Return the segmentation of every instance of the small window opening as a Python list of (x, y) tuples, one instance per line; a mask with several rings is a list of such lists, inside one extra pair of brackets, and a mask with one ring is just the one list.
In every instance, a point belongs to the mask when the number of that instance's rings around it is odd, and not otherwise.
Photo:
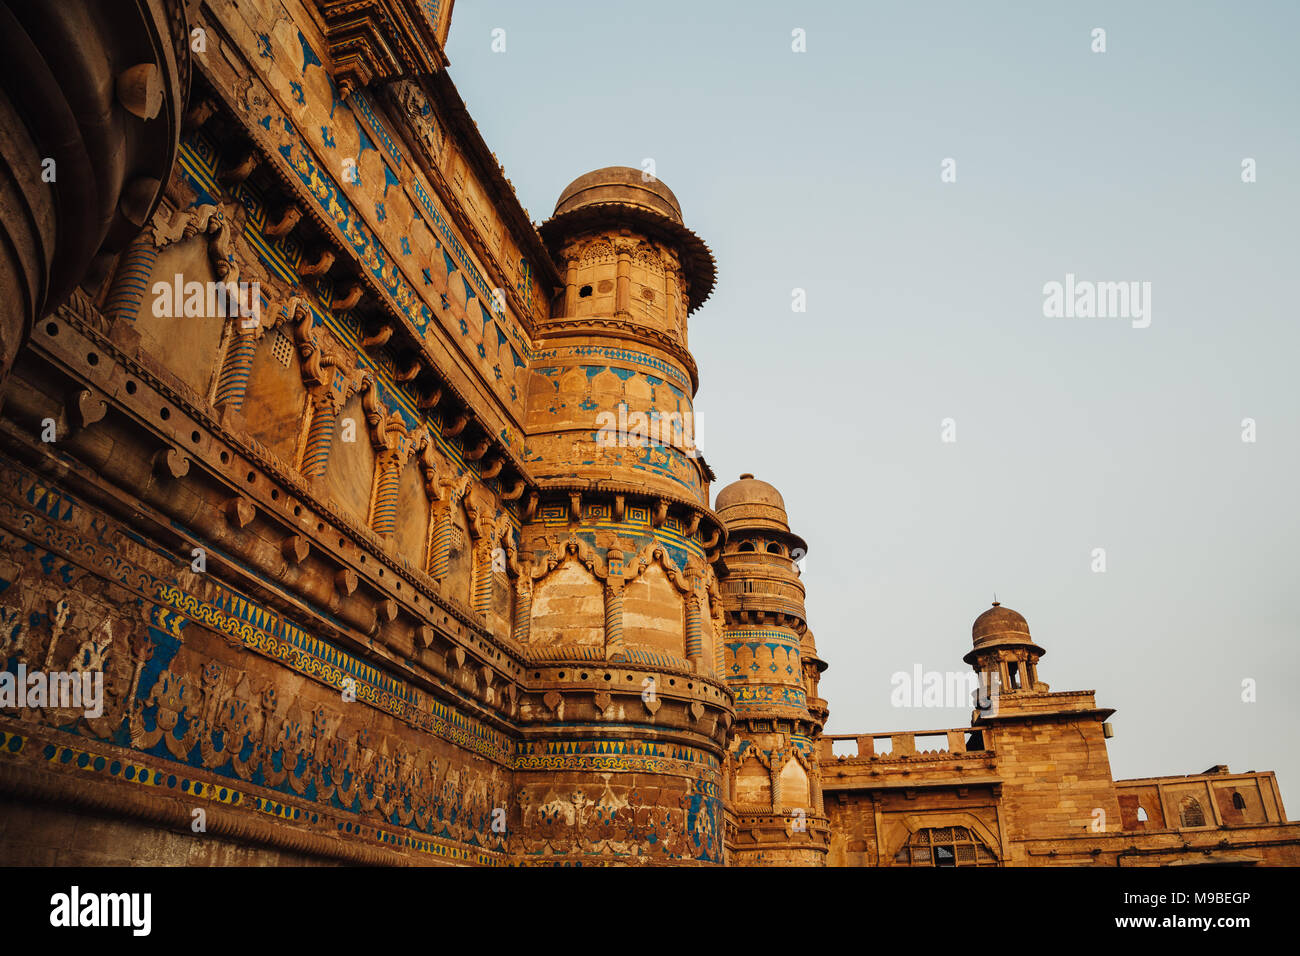
[(1138, 822), (1144, 823), (1148, 821), (1148, 816), (1147, 811), (1140, 804), (1137, 809), (1137, 818)]
[(1237, 791), (1233, 791), (1232, 798), (1232, 804), (1235, 809), (1240, 810), (1245, 810), (1246, 806), (1245, 801), (1241, 794)]
[(1200, 827), (1206, 824), (1204, 812), (1196, 798), (1187, 797), (1180, 806), (1180, 819), (1183, 827)]
[(579, 291), (579, 297), (583, 298), (590, 297), (593, 293), (592, 285), (583, 285)]

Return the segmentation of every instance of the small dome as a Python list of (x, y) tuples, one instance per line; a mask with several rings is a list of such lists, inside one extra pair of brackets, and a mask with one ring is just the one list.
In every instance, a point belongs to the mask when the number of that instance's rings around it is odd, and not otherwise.
[(682, 225), (683, 221), (680, 204), (670, 189), (656, 178), (647, 176), (642, 170), (629, 167), (613, 166), (593, 171), (580, 176), (563, 190), (552, 215), (559, 216), (589, 205), (607, 203), (618, 203), (642, 208), (667, 217)]
[(974, 647), (979, 647), (991, 644), (1033, 644), (1026, 619), (1019, 613), (996, 602), (978, 617), (972, 625), (972, 636)]
[(730, 484), (717, 493), (714, 509), (729, 528), (763, 528), (789, 532), (788, 518), (782, 496), (775, 487), (747, 473), (741, 475), (739, 480)]

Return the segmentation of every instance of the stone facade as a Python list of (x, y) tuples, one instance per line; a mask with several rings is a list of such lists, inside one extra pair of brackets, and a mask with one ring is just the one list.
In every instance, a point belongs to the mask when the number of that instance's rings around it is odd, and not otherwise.
[[(565, 188), (550, 219), (534, 227), (444, 69), (452, 0), (110, 0), (68, 0), (5, 16), (0, 197), (5, 242), (0, 274), (0, 659), (7, 673), (103, 681), (96, 708), (52, 696), (0, 699), (0, 863), (221, 863), (875, 865), (951, 856), (957, 863), (1168, 862), (1225, 839), (1242, 860), (1291, 861), (1298, 841), (1268, 773), (1112, 782), (1093, 693), (1049, 693), (1036, 674), (1041, 650), (1006, 610), (982, 620), (968, 664), (1001, 683), (996, 708), (946, 736), (945, 753), (915, 753), (906, 734), (887, 758), (862, 736), (856, 757), (835, 756), (817, 683), (824, 668), (808, 625), (798, 561), (806, 551), (775, 488), (748, 475), (711, 496), (714, 475), (692, 440), (698, 373), (687, 326), (715, 285), (714, 260), (667, 186), (626, 167), (592, 171)], [(53, 155), (63, 173), (42, 184), (42, 159)], [(1109, 822), (1101, 833), (1086, 830), (1099, 807)]]

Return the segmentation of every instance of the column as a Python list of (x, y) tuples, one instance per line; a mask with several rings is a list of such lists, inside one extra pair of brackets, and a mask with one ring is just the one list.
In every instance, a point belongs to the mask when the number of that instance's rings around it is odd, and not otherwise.
[(246, 392), (259, 338), (260, 326), (246, 330), (238, 320), (231, 324), (232, 329), (226, 357), (219, 379), (214, 404), (220, 408), (229, 407), (237, 410), (241, 408)]
[(567, 261), (566, 274), (566, 284), (564, 316), (571, 316), (576, 313), (577, 307), (576, 259), (570, 257)]
[(529, 637), (531, 621), (532, 585), (530, 577), (526, 568), (516, 581), (514, 610), (515, 616), (513, 635), (514, 639), (521, 643), (526, 643)]
[(478, 614), (486, 616), (490, 612), (493, 586), (493, 536), (484, 535), (475, 543), (474, 576), (472, 599), (472, 608)]
[(159, 252), (151, 238), (152, 229), (146, 228), (128, 247), (124, 253), (113, 280), (111, 291), (103, 311), (112, 320), (135, 320), (148, 288), (148, 281)]
[(692, 664), (697, 674), (704, 674), (704, 662), (702, 641), (701, 613), (699, 595), (693, 590), (686, 598), (686, 614), (685, 645), (686, 655)]
[(395, 531), (397, 514), (399, 481), (402, 459), (397, 451), (385, 451), (379, 458), (376, 465), (377, 473), (377, 484), (371, 524), (373, 530), (380, 534), (387, 534)]
[(630, 265), (631, 257), (625, 246), (618, 248), (616, 288), (615, 314), (630, 312)]
[(332, 442), (333, 432), (337, 419), (338, 410), (330, 392), (326, 391), (320, 394), (313, 395), (309, 408), (311, 417), (308, 434), (303, 454), (301, 473), (307, 478), (322, 478), (326, 473)]
[(604, 589), (605, 607), (605, 639), (607, 659), (620, 659), (623, 655), (623, 583), (620, 579), (616, 581), (607, 581)]
[(449, 570), (452, 532), (452, 524), (451, 503), (441, 502), (434, 506), (432, 520), (433, 526), (427, 571), (430, 576), (436, 579), (443, 579)]

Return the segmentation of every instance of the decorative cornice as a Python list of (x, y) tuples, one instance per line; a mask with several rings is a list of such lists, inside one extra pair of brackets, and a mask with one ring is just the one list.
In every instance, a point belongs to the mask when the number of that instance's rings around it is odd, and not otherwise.
[(446, 38), (445, 19), (433, 23), (422, 0), (316, 0), (316, 5), (325, 22), (325, 33), (336, 79), (345, 98), (354, 89), (365, 87), (373, 82), (433, 73), (446, 67), (448, 61), (442, 46)]

